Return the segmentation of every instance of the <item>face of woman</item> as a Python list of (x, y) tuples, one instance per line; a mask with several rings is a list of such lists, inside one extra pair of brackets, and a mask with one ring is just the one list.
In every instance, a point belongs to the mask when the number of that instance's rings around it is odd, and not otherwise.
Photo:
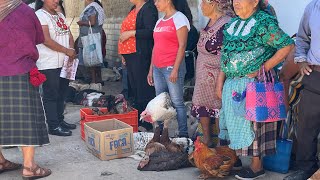
[(47, 8), (51, 10), (53, 10), (57, 9), (57, 8), (59, 5), (59, 0), (44, 0), (44, 4), (46, 7)]
[(155, 4), (156, 8), (157, 6), (158, 11), (163, 12), (164, 12), (167, 7), (169, 7), (169, 6), (171, 2), (171, 0), (154, 0)]
[(206, 0), (202, 0), (201, 4), (200, 4), (202, 12), (203, 15), (207, 17), (211, 16), (214, 12), (214, 7), (215, 9), (216, 3), (214, 2), (210, 3)]
[(233, 5), (236, 15), (237, 15), (241, 18), (249, 18), (246, 16), (249, 16), (255, 11), (257, 6), (258, 6), (259, 2), (259, 0), (233, 0)]

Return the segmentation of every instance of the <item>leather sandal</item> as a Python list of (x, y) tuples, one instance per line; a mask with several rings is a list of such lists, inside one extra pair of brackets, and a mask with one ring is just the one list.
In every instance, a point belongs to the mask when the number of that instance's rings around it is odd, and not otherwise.
[[(50, 169), (42, 168), (37, 165), (36, 166), (35, 168), (23, 167), (24, 169), (33, 173), (33, 175), (22, 175), (22, 179), (25, 180), (31, 180), (43, 178), (48, 176), (52, 173)], [(38, 169), (39, 171), (37, 174)]]
[(20, 164), (14, 163), (7, 160), (4, 161), (6, 162), (0, 163), (1, 170), (0, 168), (0, 174), (5, 172), (17, 170), (21, 168), (23, 166)]

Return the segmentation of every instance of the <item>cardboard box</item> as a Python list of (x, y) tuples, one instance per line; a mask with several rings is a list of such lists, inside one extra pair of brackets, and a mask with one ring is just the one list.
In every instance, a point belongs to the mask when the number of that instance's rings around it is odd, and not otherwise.
[(134, 150), (133, 132), (133, 128), (129, 125), (116, 119), (109, 119), (107, 120), (92, 122), (85, 123), (84, 127), (85, 131), (85, 141), (88, 149), (91, 153), (97, 157), (102, 160), (108, 160), (125, 157), (132, 155)]

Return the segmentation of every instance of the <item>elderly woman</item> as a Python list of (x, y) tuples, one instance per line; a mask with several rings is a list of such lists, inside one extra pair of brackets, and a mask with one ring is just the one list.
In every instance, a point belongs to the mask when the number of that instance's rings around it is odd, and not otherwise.
[[(2, 0), (0, 4), (0, 27), (1, 31), (0, 38), (0, 92), (0, 147), (19, 146), (22, 148), (23, 158), (23, 164), (22, 177), (25, 179), (39, 178), (51, 175), (51, 170), (44, 168), (40, 168), (35, 161), (35, 147), (49, 144), (48, 134), (42, 105), (39, 92), (39, 88), (34, 86), (30, 80), (30, 72), (35, 70), (37, 60), (39, 55), (36, 46), (44, 41), (44, 38), (41, 26), (33, 10), (20, 0)], [(21, 169), (22, 165), (11, 162), (4, 157), (0, 150), (0, 174), (10, 171)], [(7, 179), (5, 178), (0, 175), (0, 179)]]
[(275, 153), (276, 137), (276, 123), (257, 123), (246, 120), (244, 116), (240, 114), (236, 114), (233, 108), (241, 109), (245, 108), (244, 103), (239, 107), (234, 107), (232, 101), (232, 93), (235, 92), (241, 93), (246, 90), (247, 83), (253, 82), (259, 71), (263, 67), (265, 71), (269, 71), (283, 60), (293, 48), (293, 40), (279, 28), (276, 18), (272, 15), (267, 13), (270, 7), (267, 3), (262, 0), (233, 0), (233, 7), (238, 17), (232, 19), (225, 28), (221, 62), (221, 71), (219, 77), (217, 88), (217, 93), (220, 98), (222, 93), (222, 108), (220, 112), (220, 132), (219, 137), (222, 139), (229, 139), (230, 143), (229, 147), (237, 151), (237, 155), (248, 156), (253, 156), (251, 166), (247, 169), (242, 169), (235, 177), (239, 179), (255, 179), (265, 175), (261, 160), (263, 156)]
[(46, 75), (47, 81), (43, 83), (43, 102), (49, 130), (49, 134), (60, 136), (71, 136), (72, 134), (71, 129), (76, 129), (76, 125), (67, 123), (64, 119), (63, 113), (64, 111), (65, 92), (69, 84), (69, 80), (60, 77), (61, 70), (65, 58), (68, 57), (69, 61), (73, 61), (75, 57), (74, 43), (72, 35), (68, 26), (67, 27), (65, 16), (61, 13), (55, 11), (59, 5), (59, 1), (53, 0), (37, 0), (36, 14), (42, 26), (44, 37), (45, 39), (44, 43), (37, 45), (39, 53), (39, 59), (37, 62), (37, 66), (42, 73)]
[[(83, 45), (80, 38), (88, 35), (90, 24), (91, 26), (93, 34), (94, 33), (98, 33), (102, 34), (103, 27), (102, 27), (105, 19), (105, 15), (104, 10), (100, 1), (98, 0), (85, 0), (85, 8), (80, 15), (80, 21), (76, 22), (78, 23), (80, 32), (79, 33), (79, 39), (78, 43), (79, 53), (78, 57), (79, 59), (79, 70), (83, 75), (86, 81), (93, 83), (100, 83), (105, 84), (102, 82), (101, 73), (101, 69), (100, 65), (95, 66), (97, 67), (92, 67), (88, 68), (84, 66), (83, 51)], [(87, 70), (91, 71), (91, 78), (90, 75)]]
[[(154, 87), (149, 86), (146, 78), (148, 74), (151, 61), (152, 52), (153, 46), (153, 29), (158, 19), (158, 12), (154, 4), (153, 0), (129, 0), (134, 5), (131, 10), (127, 16), (123, 21), (121, 27), (121, 32), (119, 40), (118, 49), (120, 55), (122, 55), (123, 63), (127, 67), (128, 78), (135, 104), (135, 108), (137, 108), (140, 114), (146, 107), (147, 103), (154, 98), (155, 94)], [(148, 130), (152, 130), (152, 125), (149, 123), (139, 121), (139, 124)]]
[(212, 138), (212, 123), (210, 118), (219, 118), (219, 110), (221, 107), (221, 100), (216, 95), (215, 91), (216, 81), (220, 71), (220, 64), (221, 50), (223, 38), (223, 31), (225, 24), (230, 21), (231, 17), (225, 14), (231, 11), (232, 3), (228, 0), (202, 0), (201, 6), (202, 14), (210, 19), (206, 27), (200, 33), (200, 38), (197, 45), (197, 49), (199, 53), (196, 63), (196, 76), (195, 87), (192, 101), (193, 105), (191, 113), (194, 117), (200, 118), (200, 122), (203, 130), (203, 142), (210, 147), (210, 146), (214, 146)]

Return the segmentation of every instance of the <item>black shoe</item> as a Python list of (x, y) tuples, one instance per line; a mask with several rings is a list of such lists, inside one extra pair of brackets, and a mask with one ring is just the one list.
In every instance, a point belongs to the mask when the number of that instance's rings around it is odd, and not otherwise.
[(232, 169), (234, 171), (238, 171), (242, 169), (242, 162), (240, 158), (238, 158), (234, 165)]
[(60, 127), (58, 127), (54, 129), (49, 129), (49, 134), (59, 136), (71, 136), (72, 134), (72, 132), (70, 130), (66, 129), (63, 128), (59, 126)]
[(299, 170), (285, 177), (283, 180), (306, 180), (312, 176), (313, 174), (314, 173), (303, 171), (304, 170)]
[(76, 125), (74, 124), (70, 124), (64, 121), (63, 120), (60, 124), (61, 127), (69, 130), (72, 129), (76, 129)]
[(235, 177), (240, 180), (253, 180), (258, 178), (266, 176), (265, 175), (265, 171), (263, 169), (258, 172), (254, 173), (251, 168), (247, 168), (249, 169), (243, 169), (238, 173), (237, 174)]

